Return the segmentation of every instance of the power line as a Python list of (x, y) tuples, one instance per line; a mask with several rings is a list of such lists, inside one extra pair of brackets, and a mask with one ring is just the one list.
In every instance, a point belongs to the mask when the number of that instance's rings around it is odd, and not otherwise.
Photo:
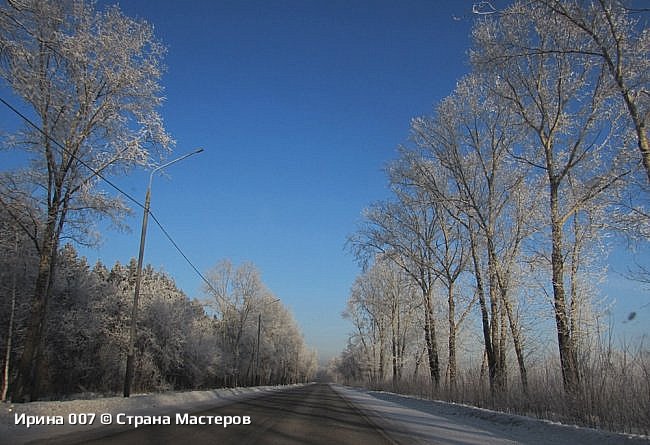
[(158, 220), (154, 214), (149, 210), (149, 214), (156, 224), (161, 230), (166, 237), (176, 249), (179, 253), (192, 268), (196, 273), (202, 280), (215, 294), (215, 296), (219, 295), (218, 292), (212, 285), (209, 281), (198, 269), (190, 260), (178, 245), (167, 231)]
[(96, 176), (103, 180), (117, 191), (141, 208), (144, 209), (144, 205), (142, 204), (136, 199), (116, 185), (84, 161), (76, 156), (50, 135), (46, 133), (30, 119), (10, 104), (0, 96), (0, 101), (12, 111), (19, 116), (31, 126), (52, 142), (64, 152), (92, 172), (94, 176)]
[(153, 220), (173, 246), (207, 286), (218, 296), (218, 292), (207, 279), (192, 262), (157, 218), (151, 210), (147, 210), (143, 204), (126, 192), (84, 161), (71, 152), (50, 135), (46, 133), (30, 119), (14, 107), (0, 96), (0, 101), (13, 112), (19, 116), (32, 127), (53, 143), (69, 156), (85, 167), (96, 176), (102, 180), (139, 207), (148, 212)]

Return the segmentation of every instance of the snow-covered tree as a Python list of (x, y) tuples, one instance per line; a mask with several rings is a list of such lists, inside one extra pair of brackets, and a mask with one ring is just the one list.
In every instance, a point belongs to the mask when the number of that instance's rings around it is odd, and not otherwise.
[(375, 262), (362, 274), (358, 276), (352, 287), (344, 317), (352, 322), (356, 330), (353, 336), (359, 343), (363, 356), (363, 361), (369, 383), (381, 386), (390, 370), (394, 389), (398, 387), (408, 355), (413, 352), (409, 344), (416, 328), (414, 321), (420, 305), (412, 282), (399, 267), (377, 255)]
[[(585, 47), (589, 44), (587, 37), (576, 29), (565, 27), (565, 21), (538, 8), (529, 9), (526, 5), (516, 4), (494, 19), (483, 20), (475, 26), (472, 59), (475, 67), (494, 79), (492, 92), (508, 103), (519, 119), (518, 124), (527, 130), (527, 136), (511, 154), (515, 159), (530, 166), (544, 178), (548, 212), (549, 241), (551, 245), (552, 292), (562, 370), (567, 393), (576, 393), (579, 381), (579, 371), (576, 354), (575, 336), (571, 327), (570, 302), (567, 297), (565, 272), (566, 260), (566, 225), (572, 218), (608, 191), (614, 190), (630, 172), (630, 152), (625, 135), (621, 132), (622, 108), (612, 97), (604, 60), (578, 58), (569, 52), (555, 51), (571, 45)], [(537, 47), (539, 51), (521, 54), (520, 48)]]
[[(97, 12), (94, 3), (78, 0), (53, 1), (30, 0), (18, 2), (6, 2), (0, 8), (3, 26), (0, 30), (0, 77), (29, 108), (35, 127), (28, 126), (6, 142), (13, 147), (27, 151), (31, 157), (30, 166), (14, 173), (14, 178), (25, 178), (33, 185), (31, 189), (45, 217), (37, 241), (40, 259), (30, 319), (17, 378), (13, 386), (13, 401), (24, 401), (38, 396), (36, 373), (39, 368), (40, 346), (46, 322), (47, 305), (56, 268), (55, 262), (61, 236), (71, 236), (82, 242), (92, 242), (94, 236), (91, 221), (97, 215), (117, 218), (127, 210), (124, 202), (99, 190), (100, 175), (122, 174), (131, 165), (147, 165), (152, 150), (167, 149), (172, 143), (157, 112), (162, 102), (160, 80), (164, 48), (154, 37), (151, 25), (125, 17), (116, 6)], [(17, 181), (3, 181), (4, 188)]]
[(562, 44), (553, 48), (543, 45), (531, 45), (519, 49), (528, 52), (550, 52), (565, 53), (582, 60), (586, 64), (595, 58), (604, 62), (611, 86), (612, 94), (618, 96), (623, 103), (629, 117), (629, 123), (635, 134), (643, 168), (650, 183), (650, 144), (648, 140), (648, 122), (650, 118), (650, 39), (650, 32), (647, 26), (649, 9), (635, 9), (628, 0), (597, 0), (587, 1), (565, 0), (538, 0), (532, 3), (532, 7), (539, 9), (541, 14), (554, 16), (564, 29), (571, 29), (579, 38), (554, 42)]
[(290, 313), (261, 280), (260, 272), (251, 262), (235, 267), (230, 260), (222, 260), (206, 274), (210, 284), (204, 287), (205, 294), (214, 301), (208, 307), (215, 312), (221, 353), (220, 360), (220, 372), (225, 385), (253, 384), (257, 382), (274, 383), (294, 383), (305, 378), (310, 378), (316, 370), (313, 369), (314, 355), (307, 349), (297, 324)]
[(436, 316), (434, 298), (434, 289), (439, 276), (434, 267), (434, 254), (439, 230), (437, 209), (429, 205), (426, 195), (419, 189), (395, 189), (396, 200), (377, 203), (364, 210), (364, 220), (356, 233), (347, 240), (355, 256), (362, 262), (366, 262), (380, 253), (387, 260), (392, 261), (406, 273), (420, 291), (422, 306), (424, 313), (424, 330), (431, 384), (437, 390), (440, 384), (440, 364)]

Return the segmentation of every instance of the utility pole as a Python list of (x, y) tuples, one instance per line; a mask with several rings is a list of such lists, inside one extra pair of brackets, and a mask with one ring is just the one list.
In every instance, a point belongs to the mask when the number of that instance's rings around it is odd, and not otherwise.
[(141, 232), (140, 243), (137, 267), (135, 288), (131, 316), (131, 320), (129, 342), (129, 348), (127, 356), (123, 393), (124, 397), (130, 397), (131, 385), (133, 377), (134, 361), (138, 306), (142, 274), (142, 269), (147, 227), (150, 206), (151, 188), (154, 174), (168, 166), (195, 154), (202, 152), (201, 148), (171, 161), (156, 168), (151, 171), (145, 199), (144, 209)]

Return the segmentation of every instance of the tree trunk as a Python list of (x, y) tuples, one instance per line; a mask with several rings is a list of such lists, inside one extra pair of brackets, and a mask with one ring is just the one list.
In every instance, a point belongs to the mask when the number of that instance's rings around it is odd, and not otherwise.
[(650, 184), (650, 150), (644, 116), (642, 116), (630, 91), (626, 86), (619, 71), (615, 68), (611, 60), (606, 57), (609, 68), (616, 80), (633, 123), (637, 134), (638, 145), (641, 155), (641, 159), (649, 182)]
[(419, 372), (420, 367), (426, 348), (426, 344), (416, 355), (414, 368), (412, 376), (412, 381), (417, 384), (417, 379)]
[(456, 335), (455, 312), (455, 304), (453, 292), (453, 282), (449, 276), (448, 279), (449, 280), (448, 287), (448, 311), (449, 333), (448, 345), (449, 351), (448, 365), (449, 369), (449, 383), (452, 396), (456, 394), (456, 373), (457, 369), (456, 360)]
[(15, 314), (17, 280), (17, 263), (19, 251), (18, 250), (18, 246), (19, 242), (17, 233), (15, 230), (15, 254), (13, 271), (12, 276), (11, 305), (8, 330), (6, 344), (5, 343), (6, 348), (4, 364), (2, 393), (0, 398), (1, 402), (7, 400), (7, 394), (9, 386), (10, 369), (11, 353), (13, 337), (13, 329)]
[(552, 283), (554, 298), (554, 308), (563, 381), (565, 392), (569, 394), (576, 394), (578, 390), (579, 378), (576, 353), (567, 313), (564, 283), (564, 260), (562, 252), (562, 227), (559, 212), (558, 194), (559, 184), (551, 178), (550, 194), (552, 250), (551, 260), (552, 264)]
[(481, 312), (482, 328), (485, 348), (485, 352), (488, 365), (488, 372), (490, 391), (491, 395), (495, 396), (496, 364), (496, 359), (491, 338), (491, 330), (484, 289), (483, 285), (482, 274), (478, 257), (475, 237), (470, 226), (469, 230), (470, 234), (471, 251), (474, 267), (479, 304)]
[(578, 317), (578, 309), (579, 300), (578, 279), (580, 259), (581, 247), (579, 239), (579, 232), (578, 215), (576, 210), (573, 216), (573, 231), (574, 243), (571, 255), (570, 280), (570, 293), (569, 316), (569, 328), (573, 338), (574, 347), (576, 351), (576, 357), (580, 347), (581, 335)]
[(45, 329), (47, 306), (53, 269), (58, 243), (58, 237), (56, 237), (57, 217), (57, 209), (50, 209), (41, 247), (39, 261), (38, 271), (31, 308), (31, 316), (28, 323), (24, 349), (20, 360), (17, 375), (12, 386), (12, 402), (26, 402), (35, 400), (38, 396), (37, 377), (40, 366), (40, 350)]
[(499, 384), (502, 391), (506, 391), (508, 383), (508, 373), (507, 350), (507, 318), (505, 309), (502, 307), (504, 303), (500, 302), (499, 319), (499, 362), (498, 366), (499, 374)]
[(437, 343), (435, 325), (435, 321), (432, 307), (431, 296), (431, 290), (429, 287), (423, 294), (425, 301), (425, 340), (428, 354), (428, 358), (432, 388), (434, 391), (438, 391), (440, 384), (440, 378), (439, 359), (437, 347)]
[(392, 366), (392, 385), (393, 391), (397, 391), (398, 377), (398, 361), (399, 347), (398, 343), (399, 339), (399, 306), (396, 297), (392, 303), (391, 324), (391, 344)]
[(392, 387), (394, 392), (397, 388), (398, 379), (397, 360), (397, 347), (395, 334), (393, 330), (393, 337), (391, 341), (392, 364)]
[(383, 384), (385, 376), (385, 359), (386, 361), (385, 352), (386, 347), (385, 342), (385, 334), (383, 326), (382, 328), (378, 328), (380, 341), (379, 346), (379, 365), (378, 376), (379, 384)]
[(497, 260), (495, 251), (490, 233), (486, 234), (488, 251), (488, 269), (491, 323), (490, 328), (490, 333), (494, 357), (494, 385), (496, 392), (503, 392), (506, 387), (506, 351), (503, 325), (504, 321), (502, 311), (500, 311), (500, 296), (498, 278), (496, 266)]
[(513, 340), (514, 347), (520, 373), (520, 378), (522, 385), (522, 391), (526, 396), (528, 393), (528, 386), (527, 373), (523, 351), (523, 347), (521, 338), (521, 334), (519, 330), (507, 295), (507, 291), (502, 288), (502, 300), (506, 311)]
[(397, 390), (398, 383), (400, 378), (399, 361), (400, 363), (399, 332), (400, 325), (399, 314), (399, 305), (395, 304), (393, 306), (393, 312), (391, 322), (391, 344), (392, 366), (392, 386), (394, 391)]

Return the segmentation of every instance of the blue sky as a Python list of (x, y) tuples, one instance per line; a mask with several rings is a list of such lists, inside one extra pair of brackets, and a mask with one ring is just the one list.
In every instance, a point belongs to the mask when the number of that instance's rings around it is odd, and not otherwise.
[[(204, 272), (225, 257), (236, 263), (251, 261), (261, 270), (265, 283), (292, 311), (310, 344), (326, 359), (342, 350), (352, 326), (340, 318), (351, 284), (360, 270), (344, 248), (345, 238), (354, 231), (363, 207), (388, 196), (383, 166), (396, 156), (396, 147), (407, 140), (410, 118), (431, 112), (433, 105), (452, 91), (458, 79), (469, 70), (467, 62), (472, 1), (438, 1), (206, 1), (130, 0), (119, 3), (125, 14), (151, 22), (159, 39), (168, 47), (164, 82), (166, 101), (161, 111), (167, 127), (178, 144), (170, 159), (202, 146), (206, 150), (167, 169), (167, 175), (153, 180), (152, 210), (197, 267)], [(202, 297), (201, 280), (154, 225), (149, 225), (145, 261), (167, 271), (191, 297)], [(128, 221), (131, 233), (103, 230), (103, 244), (96, 250), (81, 250), (91, 263), (98, 259), (109, 265), (137, 255), (141, 214), (137, 209)], [(613, 291), (624, 303), (621, 310), (636, 310), (647, 301), (636, 285), (620, 284)], [(143, 202), (149, 173), (139, 171), (114, 181)], [(3, 121), (15, 118), (0, 110)], [(114, 2), (99, 1), (100, 7)]]
[[(447, 95), (467, 68), (466, 57), (470, 20), (453, 20), (471, 10), (471, 2), (387, 2), (309, 1), (268, 2), (218, 1), (213, 2), (125, 1), (119, 5), (126, 14), (147, 20), (168, 48), (164, 81), (166, 100), (161, 114), (177, 143), (175, 156), (203, 146), (206, 151), (168, 168), (168, 176), (153, 180), (152, 209), (200, 271), (207, 270), (222, 258), (256, 263), (269, 287), (292, 310), (309, 344), (317, 348), (324, 358), (340, 352), (352, 327), (339, 317), (359, 267), (344, 249), (345, 238), (354, 230), (363, 207), (387, 196), (386, 180), (381, 168), (396, 155), (396, 146), (407, 138), (410, 118), (430, 111), (434, 102)], [(201, 281), (155, 227), (150, 225), (145, 260), (168, 271), (190, 296), (201, 296)], [(91, 259), (99, 257), (108, 264), (137, 255), (140, 212), (130, 221), (134, 232), (126, 236), (106, 231), (101, 249), (84, 253)], [(117, 181), (136, 197), (144, 197), (146, 174), (137, 173)]]

